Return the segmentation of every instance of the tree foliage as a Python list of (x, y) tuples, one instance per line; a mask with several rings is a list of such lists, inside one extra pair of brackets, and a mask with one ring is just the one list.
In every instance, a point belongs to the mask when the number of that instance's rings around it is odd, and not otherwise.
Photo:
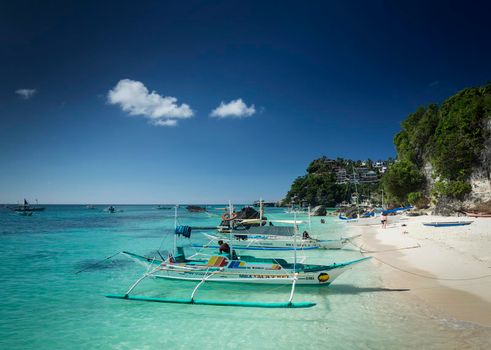
[(427, 207), (430, 201), (422, 192), (412, 192), (408, 194), (407, 199), (409, 203), (410, 204), (414, 206), (418, 209), (422, 209)]
[[(335, 168), (340, 167), (347, 169), (351, 169), (362, 165), (362, 161), (355, 161), (339, 158), (335, 160), (331, 160), (326, 157), (321, 157), (311, 162), (306, 170), (307, 174), (296, 178), (292, 184), (290, 189), (285, 199), (289, 204), (293, 200), (298, 204), (323, 205), (332, 207), (339, 203), (350, 200), (352, 194), (355, 190), (354, 185), (348, 183), (344, 184), (336, 183), (336, 177), (334, 171)], [(378, 184), (361, 184), (357, 186), (358, 192), (367, 196), (371, 193), (378, 191)], [(374, 162), (367, 162), (367, 167), (371, 169)]]
[(438, 174), (444, 179), (452, 181), (466, 181), (472, 173), (472, 168), (479, 164), (485, 139), (489, 136), (484, 124), (491, 116), (491, 84), (485, 87), (464, 90), (444, 102), (440, 110), (441, 119), (435, 131), (431, 157), (432, 162)]
[[(405, 163), (387, 174), (388, 178), (384, 182), (390, 195), (400, 200), (406, 199), (402, 192), (405, 186), (394, 178), (394, 173), (403, 169), (409, 171), (408, 163), (420, 173), (426, 162), (430, 162), (434, 169), (434, 178), (439, 179), (440, 183), (436, 185), (437, 189), (432, 193), (437, 197), (443, 195), (458, 198), (471, 191), (468, 181), (474, 167), (480, 164), (482, 152), (486, 138), (489, 138), (489, 132), (485, 126), (491, 117), (491, 83), (483, 87), (471, 88), (463, 90), (448, 99), (440, 106), (433, 104), (426, 107), (421, 107), (401, 123), (402, 129), (394, 138), (398, 160)], [(424, 191), (424, 182), (420, 182), (420, 188), (413, 188), (414, 191)]]
[(424, 186), (425, 181), (424, 177), (414, 164), (408, 160), (400, 160), (390, 167), (382, 179), (382, 184), (386, 193), (391, 197), (397, 201), (395, 202), (402, 204), (407, 203), (407, 197), (410, 192), (415, 192)]
[(460, 180), (454, 181), (439, 181), (435, 183), (433, 190), (433, 194), (437, 197), (445, 196), (459, 199), (463, 199), (464, 196), (472, 191), (471, 185), (467, 182)]
[(286, 197), (287, 202), (291, 202), (293, 198), (298, 203), (304, 203), (314, 205), (318, 205), (320, 204), (328, 206), (334, 206), (345, 199), (345, 190), (342, 185), (336, 184), (336, 179), (333, 173), (318, 174), (312, 173), (301, 177), (297, 177)]

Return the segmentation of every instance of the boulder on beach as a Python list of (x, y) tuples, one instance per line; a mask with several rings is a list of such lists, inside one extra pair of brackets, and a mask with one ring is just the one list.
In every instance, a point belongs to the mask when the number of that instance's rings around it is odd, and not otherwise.
[[(235, 212), (235, 220), (240, 221), (238, 220), (256, 219), (260, 219), (260, 212), (251, 207), (246, 207), (239, 210), (241, 211)], [(223, 220), (220, 225), (223, 226), (229, 226), (230, 222), (229, 220)], [(263, 216), (262, 219), (267, 221), (267, 217)], [(229, 212), (225, 212), (226, 215)]]
[(325, 216), (327, 212), (326, 207), (324, 205), (320, 205), (315, 207), (311, 210), (310, 216)]

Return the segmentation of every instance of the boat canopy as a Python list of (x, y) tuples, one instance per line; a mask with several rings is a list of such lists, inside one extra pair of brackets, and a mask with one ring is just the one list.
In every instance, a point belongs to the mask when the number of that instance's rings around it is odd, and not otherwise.
[(246, 230), (233, 230), (230, 234), (239, 235), (253, 235), (274, 236), (292, 236), (296, 233), (293, 227), (283, 226), (259, 226), (257, 227), (251, 227)]
[[(293, 225), (296, 224), (298, 225), (304, 223), (303, 221), (299, 220), (270, 220), (262, 219), (263, 222), (268, 221), (266, 222), (279, 223), (289, 224)], [(260, 223), (261, 219), (260, 218), (257, 218), (253, 219), (236, 219), (240, 221), (240, 224), (249, 224)]]
[(180, 236), (181, 234), (183, 237), (190, 238), (192, 230), (192, 227), (183, 225), (180, 225), (175, 228), (175, 234)]
[(296, 223), (296, 225), (304, 223), (303, 221), (299, 220), (270, 220), (270, 222), (277, 223), (281, 223), (295, 225)]
[(387, 214), (396, 212), (400, 211), (404, 211), (409, 210), (413, 208), (413, 206), (405, 206), (407, 207), (402, 207), (394, 208), (389, 210), (385, 210), (383, 213)]

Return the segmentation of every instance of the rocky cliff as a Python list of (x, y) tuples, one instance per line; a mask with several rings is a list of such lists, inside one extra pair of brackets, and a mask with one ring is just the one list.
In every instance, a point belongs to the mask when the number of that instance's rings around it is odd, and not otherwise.
[[(396, 136), (394, 141), (398, 155), (398, 163), (384, 177), (384, 186), (394, 202), (412, 202), (417, 205), (430, 206), (436, 214), (450, 215), (456, 212), (478, 208), (483, 211), (491, 200), (491, 84), (481, 87), (470, 88), (462, 90), (439, 105), (432, 105), (420, 108), (401, 123), (402, 129)], [(397, 181), (402, 177), (406, 181)]]

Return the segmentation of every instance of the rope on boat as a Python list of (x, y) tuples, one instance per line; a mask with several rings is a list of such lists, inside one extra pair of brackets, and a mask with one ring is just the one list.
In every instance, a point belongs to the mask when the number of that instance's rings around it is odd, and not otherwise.
[(99, 261), (84, 268), (83, 269), (76, 272), (74, 273), (77, 274), (78, 274), (91, 268), (100, 264), (101, 263), (114, 257), (123, 252), (121, 252), (121, 251), (117, 253), (103, 259)]
[[(440, 278), (432, 276), (421, 274), (407, 270), (401, 268), (387, 262), (375, 256), (371, 257), (384, 264), (391, 267), (396, 270), (410, 274), (418, 277), (435, 280), (450, 281), (466, 281), (477, 280), (491, 277), (491, 274), (484, 275), (476, 277), (462, 278)], [(350, 240), (348, 240), (351, 244), (358, 248), (361, 254), (364, 255), (367, 253), (379, 253), (384, 252), (401, 250), (408, 249), (419, 248), (421, 247), (418, 242), (418, 246), (408, 247), (379, 251), (369, 251), (365, 250), (362, 246), (357, 245)]]

